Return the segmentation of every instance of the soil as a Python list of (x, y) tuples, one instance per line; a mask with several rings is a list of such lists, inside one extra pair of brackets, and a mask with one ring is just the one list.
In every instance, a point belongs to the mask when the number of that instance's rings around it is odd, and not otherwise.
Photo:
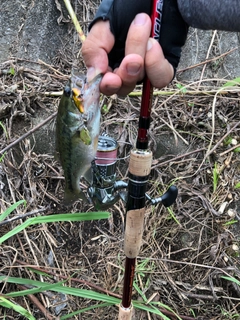
[[(140, 253), (137, 259), (136, 286), (133, 291), (133, 300), (154, 302), (169, 319), (192, 319), (240, 319), (240, 274), (239, 270), (240, 212), (240, 181), (240, 109), (239, 86), (218, 91), (226, 81), (213, 75), (209, 78), (199, 75), (198, 84), (192, 81), (183, 82), (182, 71), (174, 82), (161, 91), (156, 91), (153, 99), (152, 118), (149, 134), (150, 146), (154, 156), (147, 192), (153, 199), (161, 196), (172, 183), (178, 187), (179, 193), (176, 201), (169, 209), (159, 204), (152, 206), (148, 203), (146, 207), (143, 239)], [(9, 33), (17, 42), (19, 33), (34, 39), (32, 28), (34, 11), (37, 16), (48, 3), (51, 14), (43, 19), (47, 37), (56, 44), (41, 57), (42, 50), (33, 52), (32, 56), (27, 55), (22, 45), (3, 51), (0, 66), (0, 147), (2, 158), (0, 164), (0, 206), (2, 214), (13, 203), (25, 199), (27, 204), (18, 206), (6, 220), (24, 214), (35, 212), (32, 216), (47, 216), (51, 214), (95, 211), (93, 207), (79, 200), (70, 207), (63, 206), (64, 177), (62, 168), (54, 157), (55, 125), (54, 117), (41, 127), (41, 122), (56, 113), (63, 88), (74, 64), (84, 71), (84, 65), (80, 54), (81, 44), (61, 2), (45, 1), (40, 9), (34, 1), (24, 4), (19, 0), (18, 14), (23, 22)], [(8, 239), (0, 246), (0, 275), (45, 281), (51, 283), (64, 280), (69, 287), (89, 289), (121, 298), (123, 283), (125, 257), (123, 251), (125, 212), (125, 202), (121, 200), (109, 208), (111, 219), (73, 223), (63, 222), (31, 226)], [(135, 96), (121, 97), (101, 97), (102, 116), (101, 129), (117, 140), (119, 144), (117, 174), (119, 180), (128, 181), (129, 152), (136, 140), (141, 97), (141, 84), (135, 88)], [(36, 319), (58, 319), (71, 312), (101, 303), (93, 300), (78, 298), (72, 295), (54, 294), (50, 291), (43, 294), (34, 294), (35, 300), (30, 296), (10, 299), (30, 311)], [(118, 306), (105, 307), (86, 311), (80, 315), (72, 316), (71, 319), (117, 319)], [(76, 2), (74, 7), (85, 33), (88, 21), (96, 9), (96, 4), (89, 1), (81, 3)], [(28, 219), (27, 215), (21, 219), (0, 223), (0, 237)], [(22, 290), (21, 286), (2, 282), (0, 286), (1, 295)], [(0, 319), (26, 319), (10, 309), (1, 308)], [(159, 316), (135, 309), (133, 319), (164, 319)], [(14, 25), (11, 13), (12, 7), (7, 5), (5, 14), (10, 24)], [(55, 42), (56, 36), (49, 24), (60, 30), (61, 39)], [(235, 282), (227, 280), (223, 276), (234, 277)], [(41, 46), (47, 48), (43, 36)], [(32, 21), (29, 28), (27, 16)], [(36, 23), (36, 31), (42, 27)], [(204, 65), (197, 68), (202, 72)], [(19, 142), (10, 147), (19, 138)]]

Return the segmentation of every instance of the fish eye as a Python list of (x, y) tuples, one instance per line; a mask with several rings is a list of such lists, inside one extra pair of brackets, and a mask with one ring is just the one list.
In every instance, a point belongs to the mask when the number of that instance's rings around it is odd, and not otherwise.
[(68, 86), (67, 85), (64, 89), (64, 94), (66, 97), (70, 97), (71, 93), (71, 88)]

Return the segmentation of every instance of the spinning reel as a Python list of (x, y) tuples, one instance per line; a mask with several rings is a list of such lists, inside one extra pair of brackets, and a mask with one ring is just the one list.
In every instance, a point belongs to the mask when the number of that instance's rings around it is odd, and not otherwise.
[[(118, 145), (116, 141), (112, 138), (106, 135), (100, 135), (98, 142), (98, 146), (96, 156), (94, 161), (92, 162), (91, 167), (93, 179), (92, 185), (88, 189), (88, 194), (94, 206), (98, 210), (104, 210), (110, 207), (114, 204), (120, 199), (127, 203), (127, 191), (128, 183), (117, 179), (116, 171), (117, 163), (117, 157)], [(156, 198), (152, 198), (147, 194), (145, 194), (146, 199), (153, 205), (155, 205), (161, 202), (165, 207), (169, 207), (175, 202), (178, 193), (178, 189), (174, 186), (170, 186), (168, 190), (160, 197)]]

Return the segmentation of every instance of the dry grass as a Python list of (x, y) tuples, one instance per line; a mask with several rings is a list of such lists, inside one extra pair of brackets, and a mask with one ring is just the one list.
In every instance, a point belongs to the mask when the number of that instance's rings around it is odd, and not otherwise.
[[(191, 83), (180, 93), (174, 82), (165, 92), (174, 91), (170, 96), (158, 95), (154, 97), (150, 133), (150, 145), (155, 155), (147, 193), (156, 198), (173, 182), (179, 189), (179, 195), (175, 204), (168, 210), (160, 205), (153, 207), (147, 205), (143, 243), (138, 262), (136, 282), (146, 298), (166, 304), (184, 319), (231, 319), (240, 317), (240, 287), (222, 278), (224, 274), (239, 279), (239, 251), (233, 245), (239, 246), (240, 189), (234, 188), (240, 180), (240, 153), (232, 150), (232, 138), (239, 142), (240, 101), (238, 87), (232, 92), (226, 91), (216, 94), (223, 82), (212, 80), (208, 82)], [(110, 221), (47, 224), (31, 227), (6, 241), (0, 248), (0, 274), (52, 282), (65, 279), (68, 286), (90, 288), (101, 291), (107, 290), (117, 296), (121, 297), (124, 261), (123, 240), (125, 205), (120, 201), (111, 208), (112, 217)], [(0, 120), (7, 133), (1, 128), (0, 149), (4, 148), (35, 125), (42, 113), (45, 119), (56, 111), (59, 98), (44, 93), (61, 91), (67, 77), (57, 73), (69, 74), (72, 63), (67, 49), (56, 58), (53, 68), (41, 65), (41, 69), (23, 67), (21, 60), (13, 59), (1, 65)], [(62, 170), (51, 153), (38, 153), (34, 147), (34, 141), (39, 142), (35, 131), (36, 140), (24, 139), (16, 146), (7, 151), (0, 165), (0, 204), (2, 213), (11, 204), (22, 199), (27, 200), (27, 205), (18, 207), (13, 216), (41, 209), (36, 215), (93, 210), (93, 208), (80, 202), (67, 209), (61, 205), (64, 181)], [(136, 138), (140, 101), (139, 97), (124, 98), (102, 97), (102, 103), (107, 109), (102, 118), (102, 128), (119, 141), (119, 158), (123, 158), (118, 165), (119, 179), (127, 181), (128, 153)], [(39, 303), (51, 314), (48, 319), (57, 319), (54, 296), (49, 293), (36, 295), (37, 302), (29, 297), (13, 300), (32, 312), (36, 319), (46, 319), (39, 310)], [(117, 317), (117, 307), (95, 309), (72, 319), (112, 319)], [(67, 296), (65, 308), (61, 311), (61, 315), (89, 306), (96, 302)], [(41, 131), (41, 140), (49, 143), (48, 149), (53, 151), (54, 139), (48, 136), (53, 134), (54, 120)], [(94, 11), (92, 2), (84, 2), (82, 7), (83, 21), (90, 21), (89, 13)], [(1, 294), (22, 289), (17, 285), (1, 283)], [(0, 237), (22, 221), (17, 220), (1, 226)], [(35, 266), (56, 276), (50, 279), (44, 275), (33, 272), (27, 265)], [(156, 316), (137, 311), (134, 319), (160, 319)], [(13, 311), (8, 311), (6, 318), (1, 309), (0, 319), (20, 319)], [(215, 167), (218, 175), (217, 184), (213, 188), (213, 175)], [(133, 298), (142, 300), (138, 292), (134, 289)], [(14, 68), (14, 76), (8, 73), (9, 68)], [(70, 54), (72, 58), (76, 53), (76, 49)], [(75, 49), (80, 44), (76, 39)], [(69, 278), (76, 278), (80, 283)], [(210, 90), (216, 92), (206, 94)]]

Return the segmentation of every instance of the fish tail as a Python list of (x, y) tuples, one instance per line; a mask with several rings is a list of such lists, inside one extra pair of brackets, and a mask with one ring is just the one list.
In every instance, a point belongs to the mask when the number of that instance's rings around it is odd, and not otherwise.
[(63, 200), (64, 205), (68, 206), (73, 204), (76, 201), (81, 199), (86, 202), (87, 202), (87, 199), (85, 195), (81, 189), (80, 191), (80, 189), (74, 192), (69, 191), (71, 190), (65, 189), (64, 198), (64, 202)]

